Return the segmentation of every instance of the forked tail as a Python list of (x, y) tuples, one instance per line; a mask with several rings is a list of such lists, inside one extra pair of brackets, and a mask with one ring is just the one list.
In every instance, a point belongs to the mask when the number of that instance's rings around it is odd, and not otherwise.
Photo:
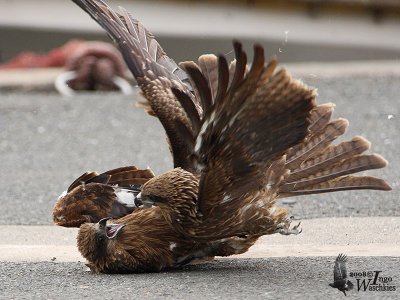
[(387, 162), (384, 158), (377, 154), (362, 154), (371, 147), (369, 142), (361, 136), (356, 136), (349, 141), (342, 142), (336, 145), (332, 145), (333, 141), (343, 134), (348, 126), (348, 121), (340, 118), (331, 121), (331, 116), (334, 108), (333, 104), (330, 103), (317, 106), (311, 114), (311, 124), (309, 128), (310, 132), (307, 138), (300, 144), (290, 149), (286, 156), (285, 169), (291, 171), (281, 183), (279, 189), (279, 197), (287, 197), (301, 195), (321, 193), (345, 190), (358, 189), (391, 190), (391, 187), (383, 180), (375, 177), (367, 176), (358, 176), (350, 175), (361, 171), (386, 167)]

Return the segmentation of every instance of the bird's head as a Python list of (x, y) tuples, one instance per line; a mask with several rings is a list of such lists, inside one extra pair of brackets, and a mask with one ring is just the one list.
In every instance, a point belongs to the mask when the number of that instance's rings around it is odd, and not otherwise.
[(111, 218), (102, 218), (99, 222), (95, 223), (88, 223), (82, 224), (79, 230), (77, 238), (77, 242), (78, 248), (82, 255), (90, 262), (97, 262), (105, 258), (107, 254), (108, 243), (117, 237), (126, 224), (117, 224), (106, 222)]
[(194, 200), (197, 196), (198, 188), (198, 179), (191, 173), (186, 171), (181, 168), (176, 168), (172, 170), (151, 179), (143, 185), (141, 192), (137, 196), (138, 200), (147, 205), (154, 205), (161, 206), (170, 205), (172, 201), (179, 199), (185, 200), (188, 197)]

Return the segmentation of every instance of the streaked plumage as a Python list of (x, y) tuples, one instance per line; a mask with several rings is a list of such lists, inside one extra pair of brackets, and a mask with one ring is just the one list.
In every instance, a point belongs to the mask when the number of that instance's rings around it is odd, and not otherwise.
[(101, 174), (94, 172), (87, 172), (76, 179), (62, 195), (58, 199), (53, 210), (53, 220), (56, 225), (67, 227), (79, 227), (82, 223), (89, 222), (96, 222), (105, 217), (119, 218), (128, 214), (142, 204), (137, 202), (136, 196), (140, 191), (141, 184), (142, 185), (155, 175), (150, 169), (140, 170), (133, 166), (129, 166), (108, 171)]
[(354, 286), (352, 282), (348, 280), (347, 267), (347, 256), (343, 254), (339, 254), (335, 261), (334, 270), (334, 283), (329, 284), (331, 287), (336, 288), (344, 293), (345, 297), (346, 295), (346, 291), (352, 290)]
[(82, 255), (89, 261), (88, 265), (92, 271), (108, 273), (157, 272), (186, 264), (196, 259), (200, 259), (217, 255), (222, 256), (244, 253), (254, 244), (258, 237), (249, 237), (245, 238), (235, 237), (218, 241), (202, 242), (197, 242), (177, 233), (168, 223), (158, 207), (151, 208), (139, 208), (132, 213), (120, 219), (109, 221), (105, 219), (97, 223), (84, 223), (80, 228), (78, 238), (78, 248)]
[(331, 120), (333, 104), (315, 105), (316, 92), (293, 78), (283, 69), (277, 70), (276, 60), (265, 63), (263, 47), (255, 45), (253, 63), (248, 67), (246, 55), (239, 42), (234, 42), (236, 60), (228, 65), (224, 56), (205, 55), (199, 58), (199, 63), (189, 62), (181, 63), (180, 67), (168, 57), (150, 33), (123, 9), (119, 15), (100, 0), (73, 0), (103, 26), (118, 46), (129, 68), (135, 77), (147, 101), (142, 104), (149, 113), (158, 117), (166, 131), (174, 161), (174, 169), (151, 179), (144, 184), (138, 197), (143, 204), (156, 206), (137, 210), (121, 219), (82, 224), (78, 237), (78, 249), (88, 259), (93, 270), (101, 272), (132, 272), (155, 271), (178, 266), (194, 258), (223, 253), (227, 255), (246, 251), (259, 236), (279, 232), (285, 234), (298, 233), (297, 227), (291, 229), (286, 209), (275, 206), (275, 200), (279, 197), (353, 189), (390, 190), (389, 186), (382, 180), (374, 177), (349, 175), (360, 171), (383, 167), (388, 163), (377, 154), (367, 155), (361, 153), (369, 148), (369, 143), (361, 137), (333, 146), (333, 141), (344, 132), (349, 122), (343, 119)]

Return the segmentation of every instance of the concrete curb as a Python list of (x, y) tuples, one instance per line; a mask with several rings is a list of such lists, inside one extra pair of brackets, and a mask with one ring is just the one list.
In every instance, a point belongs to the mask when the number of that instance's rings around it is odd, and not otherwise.
[[(240, 258), (293, 257), (318, 256), (335, 256), (342, 252), (350, 256), (400, 256), (400, 217), (370, 217), (368, 218), (329, 218), (304, 220), (302, 223), (303, 233), (297, 236), (290, 236), (274, 235), (262, 237), (247, 253), (235, 257)], [(76, 248), (76, 239), (77, 229), (71, 229), (52, 226), (40, 226), (6, 225), (0, 227), (0, 261), (28, 261), (32, 262), (39, 261), (71, 262), (84, 260)]]

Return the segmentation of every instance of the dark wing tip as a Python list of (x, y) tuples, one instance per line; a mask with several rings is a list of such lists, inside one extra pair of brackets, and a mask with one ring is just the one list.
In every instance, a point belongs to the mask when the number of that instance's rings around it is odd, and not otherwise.
[(344, 254), (342, 253), (338, 255), (336, 259), (337, 262), (342, 262), (346, 263), (347, 261), (347, 256)]
[(109, 181), (111, 177), (111, 175), (106, 174), (102, 173), (104, 174), (101, 174), (85, 182), (86, 183), (98, 183), (107, 184)]
[(233, 39), (232, 43), (234, 47), (235, 50), (241, 50), (242, 48), (242, 44), (239, 40), (235, 39)]
[(347, 280), (347, 290), (352, 290), (354, 287), (354, 285), (351, 281)]
[(264, 48), (261, 44), (257, 43), (256, 43), (253, 45), (254, 53), (264, 57)]
[(75, 188), (83, 183), (87, 183), (90, 180), (98, 176), (98, 173), (94, 172), (86, 172), (80, 176), (72, 182), (72, 184), (68, 187), (67, 192), (69, 192), (73, 190)]

